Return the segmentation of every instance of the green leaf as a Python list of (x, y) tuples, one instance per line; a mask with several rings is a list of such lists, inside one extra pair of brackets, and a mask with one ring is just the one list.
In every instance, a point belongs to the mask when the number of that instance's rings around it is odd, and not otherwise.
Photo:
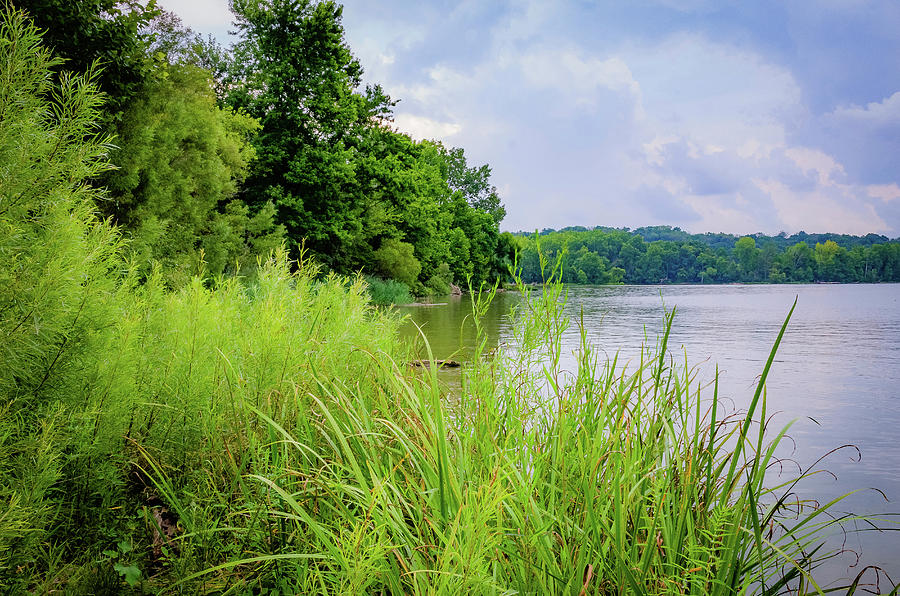
[(136, 566), (126, 566), (117, 562), (114, 566), (114, 568), (124, 579), (129, 586), (133, 587), (137, 585), (140, 580), (141, 572)]

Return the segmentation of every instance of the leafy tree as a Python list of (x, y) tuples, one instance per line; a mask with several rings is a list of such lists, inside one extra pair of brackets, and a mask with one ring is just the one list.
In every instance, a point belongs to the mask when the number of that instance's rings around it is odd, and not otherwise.
[(509, 279), (511, 270), (516, 259), (516, 251), (517, 243), (515, 238), (510, 232), (501, 232), (498, 238), (497, 247), (494, 253), (492, 267), (491, 278), (504, 280)]
[(847, 251), (832, 240), (828, 240), (824, 243), (816, 243), (814, 251), (814, 256), (816, 264), (816, 278), (823, 281), (846, 281), (849, 277), (847, 258)]
[(259, 125), (246, 115), (217, 107), (208, 72), (191, 65), (165, 66), (166, 75), (148, 86), (145, 96), (128, 109), (120, 126), (120, 148), (111, 155), (119, 168), (106, 178), (113, 199), (104, 203), (105, 211), (130, 232), (132, 253), (146, 273), (153, 261), (162, 263), (164, 276), (173, 287), (181, 286), (197, 272), (202, 248), (209, 257), (210, 274), (217, 275), (236, 259), (255, 260), (251, 239), (255, 235), (282, 235), (276, 225), (262, 226), (266, 216), (271, 223), (272, 210), (258, 210), (264, 215), (253, 224), (249, 224), (247, 210), (237, 203), (222, 213), (218, 212), (236, 193), (254, 153), (248, 139)]
[(735, 259), (740, 267), (742, 278), (746, 281), (753, 281), (757, 280), (760, 258), (759, 250), (756, 246), (756, 242), (752, 237), (746, 236), (741, 238), (735, 243), (734, 250)]
[(441, 170), (442, 160), (434, 145), (428, 142), (415, 142), (406, 135), (398, 133), (385, 126), (371, 126), (365, 133), (356, 168), (357, 183), (353, 200), (361, 209), (361, 233), (355, 237), (351, 262), (353, 269), (369, 267), (373, 261), (369, 252), (387, 237), (400, 239), (413, 245), (416, 257), (422, 264), (421, 278), (427, 281), (435, 272), (435, 268), (450, 259), (448, 239), (451, 217), (446, 205), (449, 192)]
[(445, 163), (447, 184), (453, 193), (461, 193), (471, 207), (489, 214), (497, 225), (505, 218), (506, 211), (500, 202), (496, 187), (490, 183), (491, 169), (488, 165), (469, 167), (462, 148), (453, 148), (448, 150), (441, 145), (440, 149)]
[(91, 72), (96, 62), (101, 68), (96, 80), (99, 87), (107, 96), (103, 111), (107, 125), (119, 121), (128, 105), (143, 92), (146, 82), (152, 78), (155, 65), (154, 58), (148, 53), (152, 37), (146, 34), (150, 24), (161, 12), (156, 5), (156, 0), (121, 2), (117, 0), (15, 0), (14, 4), (27, 12), (37, 27), (43, 30), (43, 42), (56, 55), (66, 60), (52, 67), (58, 71), (64, 65), (66, 71), (80, 73)]
[(781, 261), (783, 264), (782, 270), (786, 271), (792, 281), (807, 282), (813, 281), (814, 277), (814, 261), (813, 252), (806, 242), (801, 241), (790, 247), (785, 250)]
[(352, 248), (363, 231), (362, 205), (355, 200), (356, 167), (364, 131), (378, 118), (387, 114), (392, 103), (378, 87), (360, 92), (362, 69), (344, 42), (340, 7), (332, 2), (312, 2), (304, 0), (234, 0), (233, 5), (241, 40), (235, 49), (239, 83), (229, 92), (228, 101), (233, 107), (244, 108), (262, 124), (256, 141), (257, 157), (240, 196), (254, 211), (271, 200), (277, 207), (277, 221), (286, 227), (289, 239), (296, 246), (305, 238), (307, 247), (327, 265), (338, 271), (349, 271)]
[(402, 282), (408, 285), (413, 285), (416, 281), (421, 270), (421, 265), (414, 255), (414, 248), (411, 244), (391, 238), (387, 238), (375, 253), (375, 260), (382, 274)]

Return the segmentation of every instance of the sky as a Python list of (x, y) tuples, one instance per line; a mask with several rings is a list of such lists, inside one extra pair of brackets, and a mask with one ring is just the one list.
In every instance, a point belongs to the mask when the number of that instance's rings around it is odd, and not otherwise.
[[(577, 226), (632, 227), (669, 224), (693, 232), (762, 233), (827, 232), (900, 236), (900, 3), (895, 0), (514, 0), (345, 0), (343, 18), (347, 43), (365, 70), (366, 83), (379, 83), (396, 100), (395, 127), (415, 138), (437, 139), (449, 146), (464, 147), (470, 165), (488, 164), (508, 215), (500, 227), (512, 231)], [(231, 19), (226, 0), (159, 1), (197, 32), (214, 34), (225, 44)]]

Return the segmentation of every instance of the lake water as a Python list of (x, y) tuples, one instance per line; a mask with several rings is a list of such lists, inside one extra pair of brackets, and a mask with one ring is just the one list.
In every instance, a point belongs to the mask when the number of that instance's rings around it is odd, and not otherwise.
[[(826, 501), (855, 489), (874, 487), (886, 494), (888, 502), (876, 490), (864, 490), (849, 497), (836, 510), (870, 514), (900, 511), (900, 324), (900, 285), (779, 285), (570, 287), (566, 310), (573, 323), (583, 313), (586, 330), (594, 346), (624, 361), (639, 356), (646, 332), (652, 341), (662, 327), (663, 307), (677, 309), (668, 348), (677, 356), (686, 350), (689, 363), (700, 367), (701, 377), (711, 379), (717, 362), (720, 370), (720, 395), (732, 399), (738, 408), (746, 408), (773, 343), (795, 297), (799, 301), (768, 379), (768, 412), (777, 412), (776, 427), (797, 420), (789, 433), (797, 447), (785, 454), (806, 468), (826, 452), (843, 445), (855, 445), (859, 450), (847, 448), (830, 455), (820, 467), (836, 475), (818, 474), (799, 487), (802, 496)], [(417, 333), (412, 321), (421, 326), (437, 358), (466, 359), (473, 337), (471, 326), (462, 324), (471, 311), (469, 299), (464, 296), (441, 306), (400, 308), (411, 317), (404, 331), (411, 337)], [(881, 565), (896, 583), (900, 580), (900, 531), (854, 533), (847, 538), (846, 548), (861, 552), (860, 564), (850, 552), (819, 570), (827, 580), (854, 575), (865, 565)], [(491, 344), (502, 347), (512, 341), (508, 311), (521, 297), (516, 292), (499, 293), (485, 320)], [(569, 367), (574, 369), (579, 336), (574, 323), (563, 341)]]

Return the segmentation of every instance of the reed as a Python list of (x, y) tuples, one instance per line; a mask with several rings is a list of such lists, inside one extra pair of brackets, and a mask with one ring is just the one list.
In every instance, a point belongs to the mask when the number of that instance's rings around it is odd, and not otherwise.
[(406, 304), (412, 302), (412, 298), (409, 287), (405, 284), (396, 280), (367, 276), (365, 279), (372, 302), (379, 305)]
[[(371, 382), (350, 384), (319, 369), (313, 386), (288, 396), (292, 408), (302, 404), (303, 419), (282, 415), (288, 406), (265, 399), (266, 409), (251, 407), (262, 437), (243, 481), (253, 496), (252, 503), (221, 501), (220, 508), (265, 530), (242, 526), (238, 532), (258, 537), (247, 542), (243, 554), (183, 577), (173, 590), (268, 589), (338, 593), (546, 593), (550, 594), (691, 593), (822, 593), (836, 587), (816, 584), (816, 566), (837, 553), (824, 551), (825, 536), (850, 518), (829, 515), (836, 502), (820, 505), (790, 501), (798, 477), (769, 487), (766, 474), (787, 428), (771, 433), (766, 411), (765, 379), (793, 309), (786, 316), (747, 412), (724, 414), (715, 383), (705, 395), (694, 369), (670, 355), (666, 344), (674, 313), (668, 313), (659, 340), (632, 367), (599, 361), (583, 330), (578, 370), (560, 370), (561, 335), (571, 323), (562, 316), (565, 287), (551, 276), (540, 295), (529, 296), (517, 315), (515, 351), (488, 355), (479, 340), (475, 357), (464, 372), (460, 394), (448, 398), (435, 370), (414, 376), (387, 353), (371, 353)], [(482, 341), (479, 316), (492, 296), (488, 291), (473, 298), (473, 321)]]

